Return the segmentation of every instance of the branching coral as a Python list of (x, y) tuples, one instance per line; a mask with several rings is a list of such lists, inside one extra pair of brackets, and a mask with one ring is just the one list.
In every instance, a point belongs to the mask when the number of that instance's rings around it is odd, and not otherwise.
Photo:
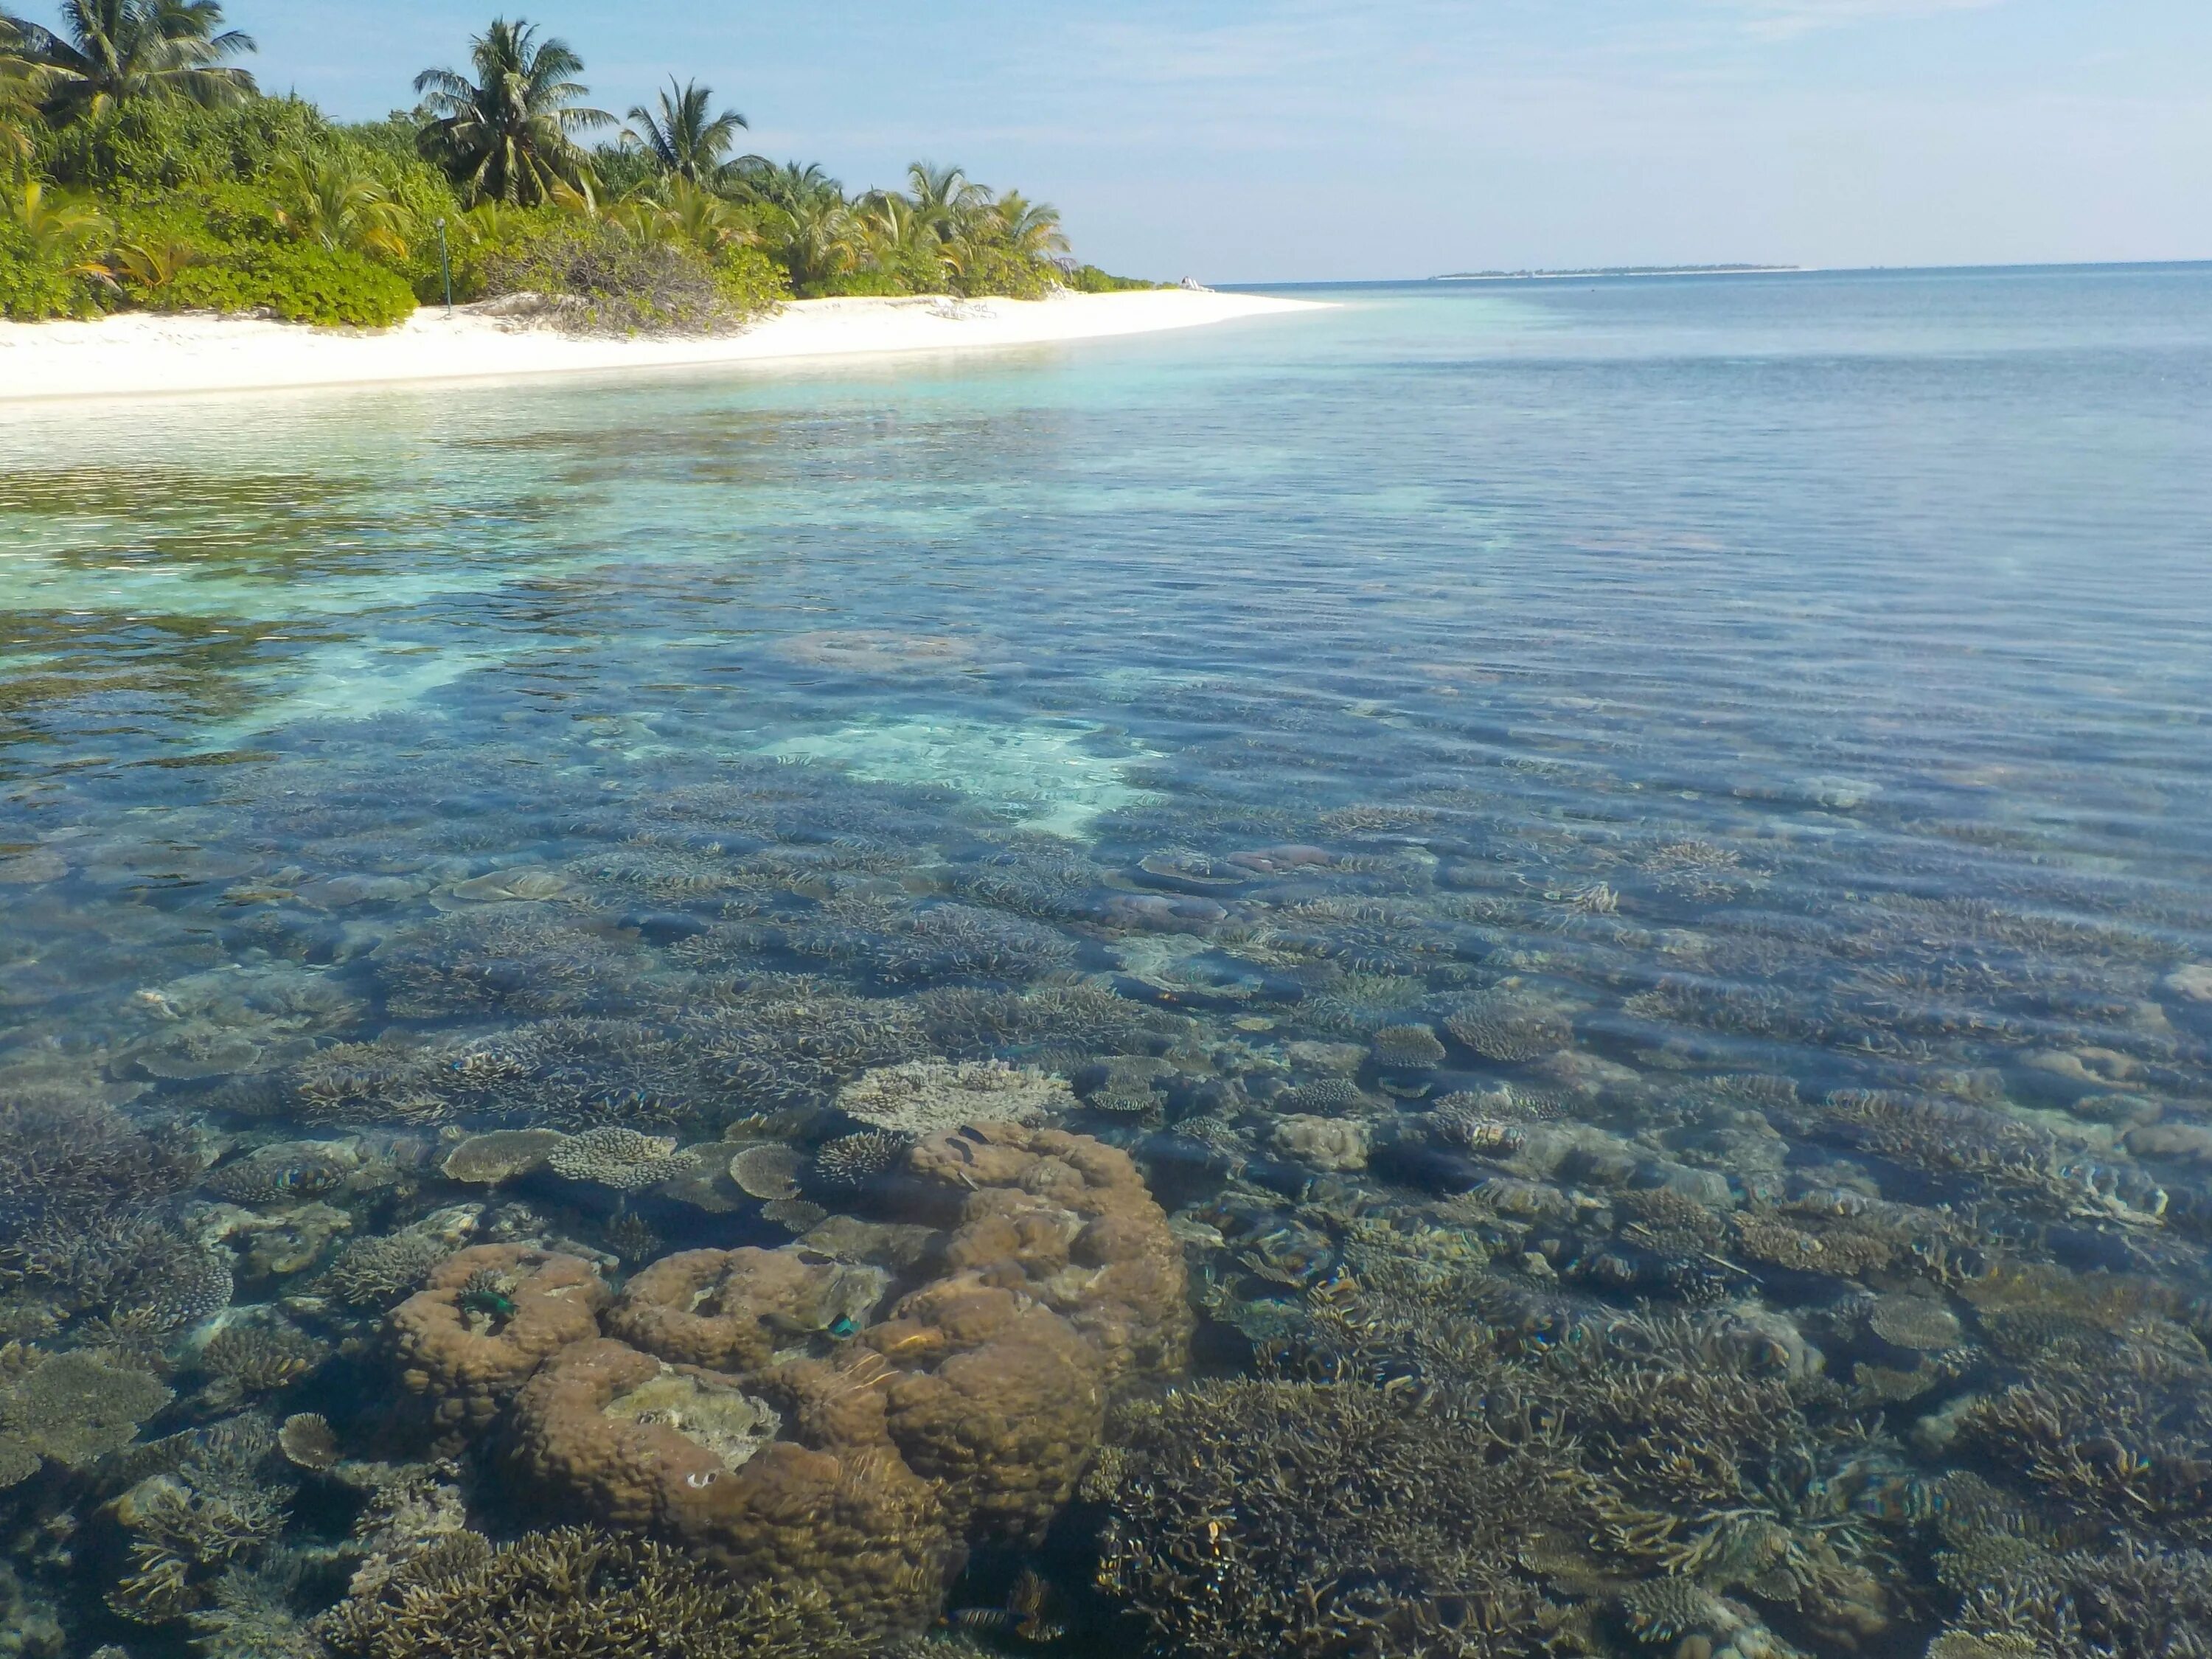
[(152, 1199), (182, 1188), (198, 1176), (206, 1161), (190, 1135), (174, 1124), (142, 1125), (98, 1099), (62, 1090), (25, 1090), (0, 1099), (0, 1216), (7, 1212), (76, 1213)]
[(475, 1012), (501, 1011), (542, 1015), (578, 1013), (623, 1002), (628, 984), (641, 978), (648, 961), (641, 947), (605, 936), (533, 903), (493, 904), (444, 915), (394, 934), (374, 951), (390, 1012), (408, 1018), (441, 1018)]
[(392, 1572), (373, 1594), (350, 1596), (318, 1621), (317, 1632), (340, 1659), (870, 1659), (883, 1650), (853, 1637), (821, 1591), (768, 1583), (744, 1586), (696, 1565), (675, 1549), (647, 1540), (567, 1528), (495, 1547), (477, 1533), (461, 1533)]
[(1938, 1640), (1945, 1653), (1972, 1654), (1966, 1642), (1980, 1642), (1983, 1652), (2008, 1659), (2171, 1659), (2212, 1652), (2212, 1554), (2126, 1545), (2107, 1552), (2033, 1553), (1969, 1586), (1948, 1634)]
[(1571, 1519), (1577, 1494), (1538, 1449), (1500, 1440), (1474, 1415), (1429, 1407), (1409, 1392), (1285, 1382), (1205, 1382), (1126, 1414), (1116, 1447), (1094, 1481), (1114, 1510), (1102, 1547), (1101, 1583), (1135, 1611), (1158, 1644), (1196, 1659), (1239, 1659), (1261, 1652), (1311, 1659), (1438, 1659), (1542, 1653), (1562, 1614), (1514, 1559), (1520, 1547)]
[(994, 910), (947, 902), (915, 909), (871, 899), (833, 905), (789, 935), (794, 949), (854, 963), (890, 983), (941, 983), (961, 977), (1014, 981), (1033, 980), (1066, 964), (1075, 954), (1073, 942), (1052, 927)]
[(2149, 1361), (2137, 1374), (2055, 1370), (1972, 1402), (1959, 1419), (1961, 1445), (1984, 1453), (1997, 1468), (2018, 1472), (2032, 1486), (2079, 1514), (2112, 1524), (2156, 1532), (2195, 1544), (2212, 1540), (2212, 1376), (2202, 1366), (2177, 1367)]
[(571, 1135), (551, 1149), (545, 1160), (553, 1171), (565, 1178), (629, 1191), (656, 1185), (689, 1167), (687, 1160), (675, 1155), (676, 1142), (671, 1138), (650, 1136), (617, 1126), (606, 1126)]
[(51, 1220), (0, 1249), (0, 1288), (40, 1300), (64, 1318), (93, 1314), (112, 1330), (135, 1329), (158, 1334), (188, 1326), (228, 1305), (234, 1290), (228, 1255), (204, 1246), (164, 1214), (124, 1212), (67, 1221)]
[(381, 1310), (417, 1289), (431, 1269), (454, 1254), (454, 1247), (444, 1238), (428, 1231), (413, 1231), (362, 1239), (345, 1246), (317, 1281), (321, 1291), (351, 1306)]

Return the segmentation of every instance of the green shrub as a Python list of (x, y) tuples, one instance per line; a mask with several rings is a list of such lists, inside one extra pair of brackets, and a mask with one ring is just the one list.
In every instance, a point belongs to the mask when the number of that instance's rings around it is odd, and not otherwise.
[(730, 246), (719, 252), (713, 262), (713, 277), (725, 301), (740, 315), (753, 316), (769, 311), (791, 297), (791, 287), (787, 270), (762, 248), (748, 246)]
[(1153, 289), (1164, 285), (1139, 279), (1115, 276), (1093, 264), (1085, 264), (1060, 274), (1059, 279), (1062, 285), (1080, 293), (1104, 293)]
[(302, 242), (247, 246), (232, 250), (221, 258), (181, 270), (147, 300), (163, 310), (209, 309), (228, 313), (266, 310), (284, 319), (325, 326), (389, 327), (410, 315), (417, 303), (407, 283), (394, 272), (360, 255)]
[(866, 268), (826, 277), (804, 285), (801, 291), (805, 297), (897, 297), (914, 292), (891, 273), (877, 268)]
[(747, 313), (726, 295), (713, 264), (693, 243), (668, 240), (641, 240), (615, 224), (580, 216), (559, 215), (528, 222), (517, 236), (483, 260), (483, 280), (489, 294), (536, 295), (533, 305), (515, 309), (569, 331), (623, 335), (721, 331), (740, 325)]
[(94, 278), (72, 271), (71, 262), (40, 246), (38, 240), (17, 225), (0, 218), (0, 317), (22, 321), (97, 316), (114, 303), (113, 289)]
[(108, 191), (167, 190), (198, 182), (255, 179), (270, 173), (285, 155), (308, 152), (329, 140), (332, 130), (313, 106), (295, 98), (255, 98), (235, 106), (210, 109), (180, 98), (140, 98), (112, 106), (97, 117), (47, 131), (41, 143), (40, 167), (57, 183)]
[(959, 292), (972, 298), (988, 295), (1033, 300), (1042, 298), (1055, 284), (1058, 270), (1006, 248), (987, 247), (975, 253), (959, 281)]

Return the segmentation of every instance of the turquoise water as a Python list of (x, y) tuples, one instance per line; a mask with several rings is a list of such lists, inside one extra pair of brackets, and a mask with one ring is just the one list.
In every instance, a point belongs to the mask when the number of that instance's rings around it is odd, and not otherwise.
[[(2195, 1651), (2212, 1522), (2212, 268), (2167, 267), (1299, 289), (1333, 308), (1178, 335), (924, 362), (37, 409), (0, 421), (0, 1334), (155, 1379), (167, 1402), (135, 1413), (139, 1453), (55, 1454), (12, 1486), (15, 1622), (58, 1621), (69, 1652), (264, 1651), (342, 1592), (362, 1556), (363, 1467), (420, 1463), (420, 1430), (385, 1418), (384, 1306), (331, 1297), (330, 1264), (369, 1237), (520, 1241), (587, 1255), (613, 1279), (674, 1248), (781, 1245), (836, 1212), (900, 1220), (897, 1191), (836, 1187), (817, 1153), (860, 1127), (838, 1091), (877, 1066), (994, 1058), (1069, 1079), (1053, 1121), (1131, 1151), (1182, 1243), (1196, 1324), (1190, 1410), (1108, 1425), (1116, 1452), (1042, 1539), (975, 1540), (948, 1596), (959, 1641), (1075, 1651), (1139, 1638), (1167, 1651), (1337, 1652), (1919, 1653), (1938, 1632), (2075, 1653)], [(1189, 1492), (1144, 1468), (1204, 1467), (1353, 1389), (1466, 1426), (1514, 1389), (1565, 1402), (1552, 1486), (1595, 1481), (1595, 1504), (1465, 1536), (1417, 1474), (1333, 1506), (1312, 1493), (1224, 1518), (1249, 1471)], [(533, 1169), (489, 1191), (439, 1173), (465, 1133), (615, 1125), (667, 1138), (714, 1167), (633, 1191)], [(158, 1466), (275, 1508), (246, 1547), (161, 1543), (101, 1509)], [(1711, 1376), (1748, 1401), (1679, 1432), (1749, 1475), (1722, 1490), (1638, 1459), (1692, 1407), (1596, 1401)], [(473, 1476), (421, 1474), (495, 1539), (516, 1527), (515, 1482), (486, 1431)], [(267, 1437), (301, 1413), (329, 1419), (351, 1480), (277, 1458)], [(760, 1145), (789, 1147), (796, 1189), (737, 1190), (720, 1165)], [(232, 1326), (298, 1349), (297, 1364), (241, 1366), (209, 1343)], [(181, 1591), (118, 1590), (166, 1551)], [(30, 1522), (66, 1512), (85, 1541), (59, 1548)], [(218, 1479), (210, 1435), (259, 1447)]]

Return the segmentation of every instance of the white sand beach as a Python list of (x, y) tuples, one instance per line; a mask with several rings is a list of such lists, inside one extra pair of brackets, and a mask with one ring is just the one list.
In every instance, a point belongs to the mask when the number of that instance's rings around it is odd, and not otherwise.
[(744, 333), (720, 337), (613, 339), (574, 337), (518, 324), (474, 307), (425, 307), (402, 325), (377, 333), (324, 329), (247, 319), (131, 313), (88, 322), (0, 323), (0, 403), (499, 377), (694, 364), (745, 363), (1032, 345), (1171, 330), (1316, 308), (1310, 302), (1232, 293), (1166, 289), (1105, 295), (1066, 295), (1039, 301), (933, 298), (796, 301)]

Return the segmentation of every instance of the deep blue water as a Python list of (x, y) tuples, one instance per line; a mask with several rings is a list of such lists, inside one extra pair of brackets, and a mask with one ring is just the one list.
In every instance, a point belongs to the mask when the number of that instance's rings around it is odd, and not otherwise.
[[(98, 1109), (218, 1159), (304, 1135), (398, 1175), (338, 1189), (355, 1237), (401, 1231), (465, 1196), (432, 1167), (465, 1131), (625, 1122), (691, 1144), (836, 1139), (837, 1089), (874, 1064), (992, 1055), (1073, 1079), (1068, 1126), (1131, 1148), (1188, 1243), (1201, 1371), (1261, 1370), (1313, 1288), (1353, 1258), (1318, 1206), (1482, 1237), (1493, 1296), (1540, 1297), (1554, 1317), (1782, 1319), (1887, 1441), (1844, 1489), (1887, 1527), (1835, 1545), (1887, 1590), (1879, 1630), (1845, 1639), (1809, 1589), (1673, 1565), (1808, 1652), (1913, 1653), (1935, 1629), (2042, 1631), (1961, 1603), (1923, 1507), (1861, 1499), (2006, 1460), (2002, 1435), (1957, 1451), (1914, 1425), (1974, 1396), (2130, 1365), (2157, 1323), (2155, 1389), (2203, 1398), (2212, 1211), (2212, 267), (2133, 267), (1300, 289), (1332, 308), (1177, 335), (915, 362), (58, 407), (0, 417), (0, 1078), (15, 1166)], [(137, 1303), (27, 1273), (23, 1240), (128, 1218), (217, 1254), (242, 1308), (355, 1353), (376, 1321), (304, 1300), (337, 1243), (272, 1271), (187, 1176), (83, 1191), (0, 1170), (6, 1331), (58, 1352), (106, 1343)], [(818, 1216), (606, 1202), (542, 1178), (509, 1231), (641, 1261), (679, 1244), (782, 1242)], [(2109, 1505), (2056, 1478), (2014, 1483), (2040, 1547), (2181, 1549), (2212, 1535), (2212, 1492)], [(1774, 1214), (1811, 1233), (1873, 1206), (1901, 1241), (1881, 1267), (1798, 1273), (1741, 1246), (1742, 1217)], [(550, 1057), (509, 1085), (327, 1081), (381, 1035), (387, 1054), (531, 1042)], [(177, 1395), (142, 1438), (208, 1423), (199, 1307), (153, 1312), (125, 1352)], [(136, 1636), (100, 1609), (112, 1565), (26, 1550), (18, 1566), (77, 1642), (182, 1639), (174, 1621)], [(260, 1388), (254, 1411), (326, 1411), (356, 1458), (380, 1455), (361, 1364)], [(896, 1009), (918, 997), (1078, 987), (1121, 1000), (1062, 1024)], [(885, 1022), (880, 1041), (803, 1043), (760, 1009), (803, 994)], [(2000, 1328), (2027, 1284), (2106, 1347), (2055, 1349)], [(1644, 1632), (1616, 1559), (1544, 1592)], [(1367, 1167), (1318, 1164), (1279, 1128), (1290, 1115), (1357, 1122)], [(1948, 1308), (1956, 1339), (1917, 1348), (1868, 1334), (1869, 1307)], [(1472, 1006), (1559, 1033), (1548, 1052), (1466, 1039)], [(2212, 1458), (2206, 1413), (2182, 1409), (2145, 1457)], [(48, 1462), (37, 1501), (94, 1507), (114, 1486)], [(750, 1032), (748, 1066), (699, 1064), (708, 1015)], [(1704, 1207), (1666, 1237), (1621, 1194), (1657, 1189)], [(1296, 1271), (1238, 1277), (1289, 1229)], [(1593, 1132), (1572, 1158), (1529, 1150), (1565, 1123)], [(2068, 1445), (2157, 1437), (2068, 1419)], [(1909, 1392), (1856, 1374), (1922, 1364)]]

